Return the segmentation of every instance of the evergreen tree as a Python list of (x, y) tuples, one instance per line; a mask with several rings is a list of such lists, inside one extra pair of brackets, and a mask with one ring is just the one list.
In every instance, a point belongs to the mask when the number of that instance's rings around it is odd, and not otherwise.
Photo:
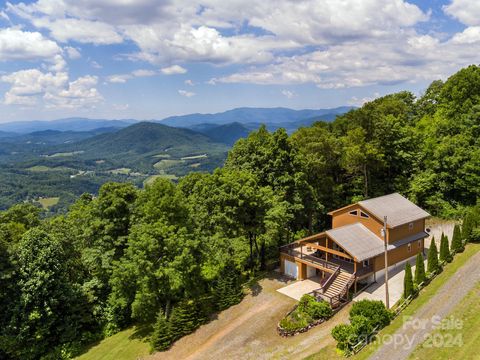
[(464, 249), (460, 227), (457, 223), (454, 228), (451, 248), (452, 252), (456, 253), (458, 252), (462, 252)]
[(422, 253), (418, 253), (416, 259), (415, 278), (415, 284), (418, 285), (425, 281), (426, 277), (425, 270), (424, 259)]
[(179, 303), (173, 310), (172, 315), (170, 319), (171, 329), (172, 335), (174, 340), (178, 339), (185, 335), (189, 334), (201, 325), (204, 318), (199, 312), (199, 308), (194, 300), (186, 300)]
[(173, 336), (171, 328), (171, 325), (162, 312), (160, 312), (157, 317), (156, 321), (153, 328), (153, 332), (150, 339), (150, 343), (152, 351), (163, 351), (168, 349), (171, 345), (173, 341)]
[(243, 291), (241, 286), (239, 282), (239, 274), (235, 270), (233, 266), (227, 265), (220, 274), (219, 278), (217, 280), (216, 285), (214, 289), (216, 306), (219, 310), (223, 310), (228, 308), (231, 306), (239, 303), (243, 297)]
[(441, 237), (440, 252), (440, 261), (445, 262), (450, 262), (451, 260), (451, 256), (450, 252), (449, 247), (448, 237), (442, 233)]
[(409, 262), (407, 262), (405, 268), (404, 287), (404, 291), (403, 295), (405, 299), (406, 299), (413, 294), (414, 287), (413, 282), (411, 266)]
[(428, 256), (427, 261), (428, 259), (427, 269), (429, 274), (432, 274), (437, 271), (439, 267), (438, 258), (438, 252), (435, 241), (435, 240), (434, 236), (431, 241), (430, 247), (428, 252)]
[(462, 238), (463, 242), (465, 243), (469, 242), (471, 237), (474, 226), (474, 221), (473, 216), (469, 210), (464, 217), (462, 225), (462, 232), (461, 230)]

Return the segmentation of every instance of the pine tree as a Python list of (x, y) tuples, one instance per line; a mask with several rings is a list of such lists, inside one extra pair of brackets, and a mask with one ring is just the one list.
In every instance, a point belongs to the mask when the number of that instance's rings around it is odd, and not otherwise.
[(441, 237), (440, 250), (440, 261), (445, 262), (449, 262), (451, 261), (451, 257), (449, 247), (448, 237), (442, 233)]
[(464, 249), (460, 227), (457, 223), (454, 228), (453, 234), (452, 241), (451, 249), (453, 253), (462, 252)]
[(220, 274), (218, 278), (214, 289), (215, 297), (215, 301), (218, 309), (223, 310), (228, 308), (231, 306), (239, 303), (243, 297), (243, 290), (239, 282), (239, 276), (234, 267), (233, 266), (227, 265)]
[(432, 237), (430, 247), (428, 252), (428, 256), (427, 261), (428, 259), (427, 269), (429, 274), (432, 274), (437, 271), (439, 267), (438, 258), (438, 252), (435, 241), (434, 237)]
[(197, 303), (193, 300), (186, 300), (181, 302), (175, 307), (173, 311), (170, 319), (171, 329), (173, 336), (174, 340), (181, 338), (181, 337), (190, 333), (200, 326), (202, 322), (202, 318), (199, 313)]
[(471, 235), (474, 227), (474, 223), (473, 216), (469, 210), (464, 217), (462, 224), (461, 235), (462, 233), (462, 239), (464, 243), (466, 243), (470, 241)]
[(160, 312), (155, 323), (153, 328), (153, 332), (150, 339), (150, 343), (152, 351), (163, 351), (168, 349), (171, 345), (173, 341), (173, 335), (171, 329), (171, 325), (162, 312)]
[(415, 284), (418, 285), (425, 281), (426, 278), (424, 260), (422, 253), (418, 253), (416, 259), (415, 278)]
[(413, 282), (411, 266), (409, 262), (407, 262), (405, 268), (404, 287), (404, 298), (406, 299), (413, 294), (414, 287), (413, 286)]

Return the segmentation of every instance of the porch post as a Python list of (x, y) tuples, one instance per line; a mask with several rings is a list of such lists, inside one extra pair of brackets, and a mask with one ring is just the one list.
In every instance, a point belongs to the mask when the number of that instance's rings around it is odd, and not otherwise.
[[(329, 253), (325, 251), (325, 258), (327, 262), (328, 260), (328, 255)], [(326, 237), (326, 248), (329, 248), (328, 243), (328, 237)]]

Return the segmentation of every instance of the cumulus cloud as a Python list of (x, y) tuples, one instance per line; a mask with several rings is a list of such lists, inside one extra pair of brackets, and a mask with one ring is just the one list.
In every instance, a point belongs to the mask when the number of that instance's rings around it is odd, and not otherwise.
[(81, 56), (79, 49), (78, 49), (74, 47), (68, 46), (64, 48), (69, 58), (75, 60), (75, 59), (79, 59)]
[(183, 74), (187, 72), (188, 71), (184, 68), (178, 65), (172, 65), (174, 66), (165, 67), (161, 69), (161, 72), (166, 75), (181, 74)]
[(184, 84), (190, 86), (195, 86), (195, 83), (190, 79), (188, 79), (184, 81)]
[(443, 6), (444, 12), (449, 15), (467, 25), (473, 26), (480, 25), (480, 2), (473, 0), (454, 0), (449, 4)]
[(178, 93), (182, 96), (189, 98), (194, 96), (197, 95), (193, 92), (188, 91), (184, 90), (178, 90)]
[(93, 105), (101, 101), (102, 97), (94, 86), (97, 84), (97, 78), (93, 76), (84, 76), (70, 82), (67, 72), (43, 72), (38, 69), (28, 69), (11, 73), (0, 78), (1, 81), (10, 84), (10, 89), (5, 93), (4, 102), (7, 105), (36, 105), (42, 103), (47, 108), (76, 108)]
[(136, 77), (149, 77), (154, 76), (158, 74), (158, 72), (154, 70), (140, 69), (138, 69), (131, 72), (132, 73), (122, 74), (115, 74), (107, 77), (107, 81), (111, 83), (126, 83), (127, 81)]
[(25, 31), (15, 28), (5, 28), (0, 30), (0, 61), (17, 60), (52, 60), (57, 55), (61, 53), (61, 48), (53, 41), (46, 38), (38, 32), (33, 32)]

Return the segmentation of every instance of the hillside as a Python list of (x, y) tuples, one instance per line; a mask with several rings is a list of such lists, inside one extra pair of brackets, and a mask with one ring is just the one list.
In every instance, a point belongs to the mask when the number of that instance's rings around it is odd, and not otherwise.
[(333, 120), (337, 115), (345, 113), (353, 108), (344, 106), (339, 108), (311, 110), (313, 109), (296, 110), (285, 108), (238, 108), (219, 113), (209, 114), (191, 114), (180, 116), (173, 116), (162, 120), (161, 123), (166, 125), (178, 127), (190, 127), (194, 125), (210, 123), (217, 124), (225, 124), (237, 122), (243, 124), (256, 123), (282, 124), (295, 122), (301, 120), (316, 118), (318, 119)]
[(223, 143), (232, 146), (238, 139), (242, 138), (247, 137), (251, 129), (247, 128), (246, 126), (237, 122), (223, 125), (205, 124), (195, 125), (190, 128), (207, 136), (213, 140), (213, 141)]

